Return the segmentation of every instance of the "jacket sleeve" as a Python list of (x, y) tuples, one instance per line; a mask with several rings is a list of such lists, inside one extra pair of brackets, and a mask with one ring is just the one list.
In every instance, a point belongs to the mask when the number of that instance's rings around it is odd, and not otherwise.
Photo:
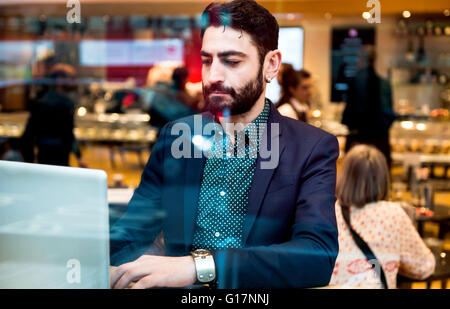
[(337, 227), (334, 206), (335, 202), (336, 162), (339, 153), (339, 149), (336, 137), (326, 133), (315, 145), (304, 168), (302, 178), (297, 195), (295, 217), (292, 221), (290, 240), (284, 243), (265, 246), (216, 250), (212, 252), (216, 266), (218, 288), (298, 288), (328, 285), (339, 249)]
[(163, 168), (166, 126), (161, 129), (161, 134), (152, 150), (151, 154), (142, 174), (140, 184), (136, 189), (128, 205), (125, 214), (110, 228), (110, 263), (114, 266), (122, 264), (136, 259), (144, 253), (151, 245), (161, 231), (162, 227), (162, 219), (164, 215), (161, 205), (161, 190), (163, 182)]

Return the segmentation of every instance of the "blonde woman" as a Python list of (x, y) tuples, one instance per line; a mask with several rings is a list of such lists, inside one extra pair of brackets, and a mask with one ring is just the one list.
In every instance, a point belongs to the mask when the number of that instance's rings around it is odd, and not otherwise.
[[(356, 145), (350, 149), (343, 161), (341, 170), (338, 177), (336, 189), (337, 201), (335, 206), (339, 237), (339, 251), (330, 284), (351, 288), (357, 287), (366, 288), (382, 288), (381, 270), (383, 270), (388, 288), (396, 288), (396, 278), (398, 273), (416, 279), (424, 279), (433, 273), (435, 266), (434, 256), (421, 239), (412, 222), (400, 205), (388, 201), (389, 193), (389, 173), (385, 157), (381, 152), (372, 146), (364, 145)], [(368, 260), (363, 252), (356, 243), (344, 218), (343, 214), (347, 214), (351, 227), (368, 246), (377, 260), (378, 264)]]

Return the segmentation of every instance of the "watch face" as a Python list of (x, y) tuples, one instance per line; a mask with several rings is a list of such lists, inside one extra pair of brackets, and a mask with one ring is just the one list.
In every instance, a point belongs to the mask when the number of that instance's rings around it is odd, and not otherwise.
[(202, 249), (197, 249), (199, 250), (195, 250), (194, 253), (197, 255), (203, 256), (204, 255), (208, 255), (210, 254), (209, 251)]

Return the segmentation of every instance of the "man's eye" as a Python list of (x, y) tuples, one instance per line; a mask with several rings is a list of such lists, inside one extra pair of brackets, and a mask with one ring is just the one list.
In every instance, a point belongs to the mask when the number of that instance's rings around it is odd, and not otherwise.
[(240, 63), (240, 61), (224, 60), (224, 62), (228, 65), (235, 66)]
[(211, 60), (209, 59), (202, 59), (202, 64), (210, 64), (211, 62)]

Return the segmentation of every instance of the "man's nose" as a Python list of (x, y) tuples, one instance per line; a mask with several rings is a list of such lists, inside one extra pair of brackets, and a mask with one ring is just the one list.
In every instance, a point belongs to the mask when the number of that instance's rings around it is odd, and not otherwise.
[(208, 82), (210, 84), (219, 83), (224, 82), (225, 74), (224, 69), (222, 65), (219, 61), (215, 60), (211, 63), (210, 69), (209, 67)]

